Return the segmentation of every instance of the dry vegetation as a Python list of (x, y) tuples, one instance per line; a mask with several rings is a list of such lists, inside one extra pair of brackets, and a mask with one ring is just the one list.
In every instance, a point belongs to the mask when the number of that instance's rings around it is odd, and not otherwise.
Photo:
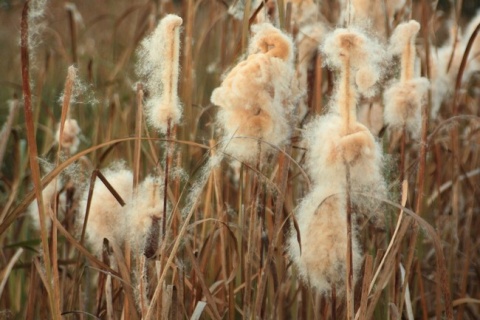
[(410, 319), (480, 319), (480, 95), (480, 22), (477, 1), (384, 0), (312, 0), (225, 1), (221, 0), (129, 1), (28, 1), (0, 0), (0, 120), (3, 125), (0, 137), (0, 319)]

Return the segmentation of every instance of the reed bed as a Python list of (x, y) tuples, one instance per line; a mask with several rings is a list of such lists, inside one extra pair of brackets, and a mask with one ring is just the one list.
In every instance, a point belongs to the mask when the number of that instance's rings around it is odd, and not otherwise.
[(0, 2), (0, 95), (2, 128), (0, 135), (0, 319), (456, 319), (480, 319), (480, 311), (480, 130), (480, 10), (476, 1), (376, 0), (336, 0), (128, 1), (78, 2), (29, 0)]

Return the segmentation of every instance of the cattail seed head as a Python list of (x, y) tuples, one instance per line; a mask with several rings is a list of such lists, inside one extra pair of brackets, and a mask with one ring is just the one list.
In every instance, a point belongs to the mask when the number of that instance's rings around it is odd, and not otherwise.
[(140, 61), (137, 67), (137, 72), (142, 76), (147, 78), (146, 85), (151, 97), (146, 101), (147, 113), (149, 122), (156, 128), (164, 133), (167, 131), (168, 121), (172, 125), (178, 124), (180, 120), (182, 113), (181, 105), (178, 96), (179, 58), (180, 46), (180, 27), (182, 23), (182, 19), (176, 15), (170, 14), (163, 18), (154, 32), (142, 42), (142, 46), (140, 50)]
[(160, 178), (149, 176), (140, 184), (136, 193), (131, 202), (127, 205), (126, 212), (126, 222), (127, 238), (134, 252), (139, 253), (143, 252), (146, 246), (150, 245), (156, 248), (158, 243), (147, 244), (148, 239), (155, 239), (158, 241), (159, 237), (158, 234), (154, 237), (150, 237), (153, 230), (152, 225), (156, 223), (162, 218), (163, 206), (163, 185)]
[[(319, 184), (303, 199), (298, 208), (297, 220), (301, 239), (301, 249), (297, 239), (296, 232), (292, 230), (288, 243), (288, 252), (290, 257), (299, 273), (301, 279), (310, 284), (322, 294), (329, 294), (333, 284), (339, 294), (343, 292), (345, 287), (347, 241), (346, 214), (346, 207), (345, 196), (343, 188), (335, 182), (339, 179), (330, 184)], [(355, 282), (361, 267), (362, 255), (354, 228), (352, 238), (353, 274)]]
[(374, 85), (380, 78), (382, 74), (382, 66), (387, 56), (385, 51), (381, 45), (376, 41), (368, 37), (360, 30), (353, 28), (347, 29), (339, 28), (330, 34), (326, 39), (322, 47), (322, 50), (326, 56), (326, 62), (331, 68), (340, 70), (340, 76), (337, 82), (337, 88), (334, 105), (344, 120), (344, 129), (346, 135), (350, 129), (356, 122), (356, 118), (357, 92), (368, 97), (374, 94)]
[[(110, 191), (103, 183), (100, 179), (96, 179), (94, 190), (91, 200), (91, 204), (87, 223), (86, 234), (86, 239), (91, 246), (94, 253), (100, 256), (103, 246), (103, 239), (105, 238), (121, 247), (126, 237), (127, 233), (125, 229), (126, 223), (124, 223), (126, 215), (125, 207), (122, 207)], [(115, 190), (126, 203), (130, 202), (132, 196), (133, 180), (133, 175), (131, 171), (123, 168), (123, 165), (117, 165), (117, 167), (113, 167), (104, 171), (103, 174), (107, 181), (113, 186)], [(87, 208), (88, 194), (88, 189), (86, 189), (80, 202), (78, 224), (83, 225)]]
[(234, 67), (226, 76), (221, 85), (213, 91), (211, 98), (212, 103), (220, 107), (218, 115), (218, 121), (224, 132), (224, 143), (225, 151), (241, 161), (254, 161), (258, 154), (258, 140), (263, 140), (268, 143), (260, 146), (263, 154), (274, 150), (268, 145), (281, 146), (290, 135), (291, 131), (289, 120), (294, 103), (298, 98), (300, 92), (297, 88), (293, 63), (293, 44), (291, 39), (268, 23), (253, 27), (255, 34), (249, 46), (249, 56)]
[(415, 48), (415, 40), (419, 30), (420, 30), (420, 24), (414, 20), (410, 20), (409, 22), (403, 23), (398, 26), (395, 30), (390, 40), (390, 50), (392, 54), (401, 54), (401, 62), (402, 68), (401, 77), (401, 81), (407, 81), (412, 79), (414, 75), (415, 59), (416, 59)]
[(421, 129), (421, 108), (425, 100), (429, 85), (428, 79), (424, 78), (416, 78), (406, 82), (400, 82), (390, 87), (384, 94), (385, 111), (384, 114), (385, 120), (390, 126), (399, 128), (406, 126), (407, 129), (413, 137), (418, 137)]
[(401, 72), (400, 81), (394, 84), (384, 92), (385, 108), (384, 116), (386, 123), (393, 127), (406, 127), (413, 137), (419, 136), (421, 125), (421, 108), (425, 98), (429, 85), (429, 81), (425, 78), (415, 77), (415, 63), (416, 59), (415, 40), (420, 27), (418, 22), (412, 20), (401, 24), (395, 30), (390, 41), (390, 48), (393, 53), (401, 56)]

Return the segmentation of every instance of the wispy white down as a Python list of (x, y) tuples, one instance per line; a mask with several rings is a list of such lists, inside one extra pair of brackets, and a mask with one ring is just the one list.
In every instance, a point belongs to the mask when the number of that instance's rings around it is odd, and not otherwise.
[(152, 35), (143, 40), (141, 46), (139, 53), (139, 61), (137, 67), (138, 74), (145, 79), (150, 98), (146, 102), (147, 115), (149, 123), (164, 134), (167, 130), (169, 120), (172, 125), (178, 124), (182, 115), (182, 110), (178, 95), (179, 62), (180, 42), (180, 27), (182, 24), (183, 19), (173, 14), (169, 14), (162, 19)]

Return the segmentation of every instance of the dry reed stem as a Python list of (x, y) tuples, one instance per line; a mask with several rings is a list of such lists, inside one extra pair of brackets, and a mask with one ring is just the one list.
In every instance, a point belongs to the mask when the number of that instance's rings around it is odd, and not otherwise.
[(315, 113), (319, 115), (322, 113), (323, 105), (322, 99), (323, 99), (322, 95), (323, 77), (322, 59), (321, 54), (317, 54), (315, 60), (315, 67), (314, 86), (315, 90), (314, 91), (313, 102), (314, 100), (314, 107)]
[[(196, 10), (195, 9), (195, 0), (187, 0), (186, 5), (186, 10), (185, 14), (186, 18), (185, 26), (185, 30), (183, 70), (183, 75), (182, 98), (184, 105), (185, 120), (190, 122), (193, 118), (192, 106), (193, 88), (193, 71), (195, 67), (194, 65), (193, 48), (193, 36)], [(184, 133), (184, 138), (188, 140), (194, 140), (190, 135), (190, 131), (186, 130)]]
[(37, 302), (36, 298), (38, 291), (38, 281), (36, 267), (34, 263), (31, 263), (30, 272), (29, 288), (28, 293), (28, 297), (25, 309), (26, 309), (25, 318), (25, 320), (34, 320), (35, 318), (35, 310), (36, 302)]
[(29, 32), (28, 20), (29, 2), (27, 1), (23, 7), (21, 22), (21, 53), (22, 75), (22, 85), (24, 101), (24, 109), (29, 155), (29, 160), (31, 173), (34, 186), (34, 190), (37, 201), (40, 224), (40, 229), (42, 242), (43, 256), (45, 265), (46, 277), (45, 286), (49, 300), (49, 305), (52, 318), (56, 320), (61, 318), (60, 314), (59, 295), (59, 288), (53, 280), (54, 277), (51, 264), (50, 255), (50, 250), (48, 242), (48, 232), (45, 219), (45, 214), (39, 166), (37, 160), (38, 155), (35, 134), (35, 129), (33, 120), (32, 105), (32, 99), (30, 87), (29, 66), (29, 48), (28, 44)]
[(141, 137), (142, 133), (143, 113), (143, 98), (144, 94), (143, 90), (143, 86), (141, 83), (137, 83), (136, 90), (136, 102), (137, 110), (136, 114), (135, 131), (135, 135), (137, 139), (135, 140), (134, 153), (133, 176), (134, 177), (133, 186), (136, 195), (137, 187), (139, 183), (140, 170), (141, 150)]
[[(264, 299), (265, 290), (267, 282), (268, 274), (267, 270), (269, 270), (274, 258), (274, 253), (278, 245), (278, 240), (282, 226), (283, 211), (287, 186), (290, 163), (289, 159), (284, 155), (291, 151), (291, 146), (287, 145), (285, 148), (285, 153), (280, 153), (278, 161), (278, 168), (277, 181), (279, 193), (276, 198), (275, 202), (274, 223), (271, 242), (270, 241), (264, 265), (260, 269), (260, 277), (259, 284), (257, 288), (257, 296), (255, 304), (256, 316), (260, 318)], [(278, 259), (276, 262), (277, 265), (281, 263)]]
[[(398, 220), (396, 225), (395, 230), (384, 255), (383, 256), (381, 261), (373, 277), (368, 290), (368, 294), (370, 294), (375, 284), (375, 282), (380, 273), (381, 270), (386, 260), (388, 255), (391, 251), (397, 237), (400, 226), (402, 224), (403, 214), (403, 209), (401, 209)], [(407, 199), (408, 193), (408, 181), (404, 180), (402, 183), (402, 195), (401, 204), (402, 208), (405, 207)], [(400, 237), (399, 241), (403, 240)]]
[[(153, 312), (154, 308), (152, 307), (156, 304), (160, 294), (161, 290), (161, 285), (165, 279), (168, 270), (172, 264), (173, 260), (176, 255), (181, 242), (187, 230), (188, 224), (194, 213), (195, 213), (197, 204), (199, 199), (194, 199), (194, 200), (190, 210), (185, 218), (181, 228), (166, 262), (161, 273), (151, 301), (151, 305), (149, 309), (145, 318), (148, 320), (153, 319)], [(174, 213), (176, 208), (174, 208), (173, 211)]]
[(425, 299), (425, 295), (424, 286), (422, 278), (421, 268), (420, 263), (416, 263), (416, 269), (417, 273), (419, 290), (420, 300), (422, 312), (422, 319), (424, 320), (428, 320), (428, 308)]
[(1, 272), (0, 291), (0, 297), (2, 296), (6, 283), (11, 272), (13, 267), (20, 257), (24, 250), (23, 248), (18, 248), (15, 253), (6, 266)]
[[(55, 163), (56, 166), (58, 166), (60, 162), (60, 158), (62, 147), (63, 138), (64, 134), (65, 122), (69, 117), (70, 111), (70, 104), (73, 91), (74, 84), (76, 76), (76, 70), (72, 65), (68, 69), (67, 77), (65, 82), (64, 93), (62, 104), (62, 108), (59, 132), (59, 139)], [(54, 280), (54, 286), (60, 287), (58, 269), (58, 254), (57, 249), (58, 245), (57, 240), (57, 229), (55, 224), (52, 224), (51, 230), (52, 244), (52, 264)], [(58, 213), (58, 204), (57, 197), (55, 197), (54, 204), (54, 209), (53, 213), (56, 220)], [(60, 303), (60, 289), (56, 293), (59, 295), (55, 297)], [(55, 191), (57, 188), (57, 180), (54, 181), (55, 187)]]
[[(169, 169), (172, 158), (173, 150), (173, 143), (167, 143), (166, 150), (165, 170), (164, 173), (164, 187), (163, 210), (162, 217), (160, 234), (162, 240), (165, 240), (166, 231), (167, 209), (167, 201), (169, 174)], [(172, 129), (171, 125), (173, 121), (169, 118), (167, 121), (167, 129), (166, 136), (168, 140), (172, 140)]]
[(189, 257), (197, 277), (207, 300), (207, 307), (211, 309), (216, 320), (222, 318), (219, 313), (217, 306), (208, 286), (206, 284), (205, 279), (203, 275), (202, 269), (201, 269), (196, 261), (196, 258), (193, 253), (189, 243), (186, 243), (186, 252)]
[(128, 312), (128, 316), (129, 318), (134, 320), (138, 319), (138, 316), (134, 298), (133, 291), (130, 280), (130, 271), (127, 266), (124, 256), (122, 255), (122, 251), (114, 241), (109, 243), (113, 250), (113, 254), (117, 263), (120, 274), (122, 280), (121, 282), (123, 290), (125, 295), (125, 299), (128, 304), (128, 308), (125, 308), (125, 304), (124, 307), (124, 317), (127, 316), (126, 312)]
[(354, 282), (353, 275), (354, 271), (353, 266), (353, 246), (352, 223), (352, 215), (351, 188), (350, 167), (347, 161), (344, 156), (343, 162), (346, 170), (346, 221), (347, 232), (346, 261), (346, 290), (347, 312), (347, 319), (353, 320), (355, 316), (354, 307)]
[(364, 273), (362, 289), (361, 296), (360, 305), (358, 310), (357, 313), (359, 315), (359, 319), (366, 319), (366, 315), (368, 302), (369, 298), (369, 283), (370, 285), (372, 279), (373, 263), (373, 258), (371, 255), (367, 254), (365, 259), (364, 268)]

